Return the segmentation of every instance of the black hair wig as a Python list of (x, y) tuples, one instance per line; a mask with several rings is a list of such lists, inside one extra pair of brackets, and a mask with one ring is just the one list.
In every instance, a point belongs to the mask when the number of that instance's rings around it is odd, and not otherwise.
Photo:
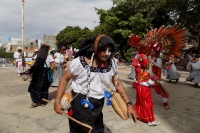
[[(94, 47), (95, 39), (96, 39), (98, 35), (94, 35), (86, 39), (80, 43), (79, 50), (75, 55), (74, 57), (82, 56), (89, 57), (87, 58), (91, 57), (94, 52)], [(114, 42), (111, 38), (107, 36), (103, 36), (99, 41), (98, 48), (97, 47), (97, 52), (102, 50), (102, 49), (108, 45), (112, 46), (111, 47), (111, 51), (113, 54), (115, 50), (115, 46)]]

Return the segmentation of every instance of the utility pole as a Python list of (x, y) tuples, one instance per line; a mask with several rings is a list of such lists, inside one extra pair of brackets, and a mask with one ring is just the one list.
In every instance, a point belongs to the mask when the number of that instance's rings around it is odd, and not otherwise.
[[(23, 73), (25, 69), (23, 68), (26, 66), (24, 66), (26, 62), (25, 63), (24, 50), (24, 0), (22, 0), (22, 71)], [(25, 78), (23, 74), (22, 79), (24, 82), (25, 80)]]
[(24, 53), (24, 0), (22, 0), (22, 50)]

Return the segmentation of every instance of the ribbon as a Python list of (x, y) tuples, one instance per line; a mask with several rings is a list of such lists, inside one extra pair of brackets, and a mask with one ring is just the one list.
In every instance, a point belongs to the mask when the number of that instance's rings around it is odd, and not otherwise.
[(94, 109), (94, 105), (93, 104), (89, 102), (90, 101), (86, 99), (82, 99), (80, 102), (83, 107), (86, 107), (84, 106), (88, 105), (91, 111), (92, 110)]
[(112, 100), (111, 102), (112, 94), (107, 91), (104, 91), (104, 95), (107, 99), (106, 104), (107, 102), (107, 106), (112, 105)]

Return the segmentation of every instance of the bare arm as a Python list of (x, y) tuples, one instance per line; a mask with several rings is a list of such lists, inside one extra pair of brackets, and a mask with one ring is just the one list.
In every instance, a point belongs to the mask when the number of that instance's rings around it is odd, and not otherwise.
[(61, 79), (58, 87), (58, 88), (55, 100), (54, 107), (55, 112), (59, 113), (57, 114), (62, 114), (63, 110), (62, 112), (62, 106), (60, 102), (61, 102), (61, 99), (65, 91), (65, 89), (68, 83), (72, 78), (73, 76), (70, 71), (70, 70), (69, 68)]

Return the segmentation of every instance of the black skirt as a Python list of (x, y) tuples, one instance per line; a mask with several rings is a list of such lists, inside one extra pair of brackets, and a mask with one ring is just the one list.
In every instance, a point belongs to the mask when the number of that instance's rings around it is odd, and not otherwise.
[(37, 76), (33, 77), (32, 76), (32, 80), (29, 86), (28, 91), (30, 94), (31, 98), (33, 102), (33, 103), (42, 104), (46, 104), (46, 102), (41, 99), (45, 98), (43, 99), (48, 99), (48, 90), (50, 86), (50, 83), (48, 81), (47, 68), (44, 68), (42, 71), (38, 72)]
[[(104, 103), (104, 98), (101, 99), (89, 98), (89, 101), (94, 105), (94, 109), (92, 110), (91, 110), (88, 108), (83, 107), (80, 102), (81, 100), (86, 98), (86, 95), (84, 95), (80, 93), (73, 101), (72, 104), (73, 115), (72, 117), (80, 121), (93, 127), (93, 129), (91, 133), (102, 133), (104, 132), (103, 117), (102, 111)], [(69, 119), (70, 133), (88, 133), (89, 129), (80, 125), (73, 121)], [(78, 93), (72, 92), (73, 97)]]

